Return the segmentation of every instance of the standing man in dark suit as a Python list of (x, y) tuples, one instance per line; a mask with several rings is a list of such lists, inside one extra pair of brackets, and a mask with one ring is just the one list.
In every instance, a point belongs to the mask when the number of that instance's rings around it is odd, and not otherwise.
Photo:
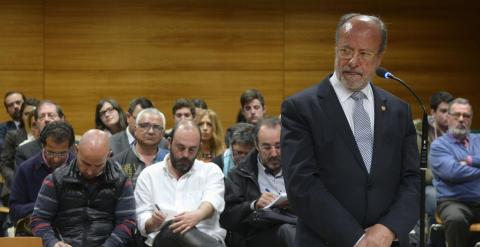
[(408, 246), (408, 234), (418, 220), (419, 210), (419, 185), (420, 179), (416, 138), (409, 105), (396, 97), (372, 84), (371, 80), (381, 62), (386, 44), (387, 32), (384, 24), (378, 17), (356, 14), (347, 14), (342, 17), (337, 27), (336, 35), (335, 72), (327, 77), (319, 84), (287, 99), (282, 105), (282, 155), (284, 175), (289, 202), (298, 216), (296, 240), (297, 246), (390, 246), (396, 238), (400, 246)]

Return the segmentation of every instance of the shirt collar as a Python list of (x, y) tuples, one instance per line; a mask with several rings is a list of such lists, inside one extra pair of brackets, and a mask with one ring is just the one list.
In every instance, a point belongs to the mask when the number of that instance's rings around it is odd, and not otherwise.
[[(172, 178), (176, 178), (175, 177), (173, 174), (172, 175), (168, 169), (168, 162), (170, 162), (170, 153), (169, 153), (164, 157), (163, 164), (164, 162), (163, 170), (165, 175)], [(198, 162), (200, 162), (200, 161), (195, 159), (194, 163), (191, 169), (185, 174), (181, 177), (180, 178), (188, 176), (190, 176), (194, 173), (195, 173), (197, 169), (196, 167)]]
[[(341, 103), (343, 103), (349, 99), (353, 92), (345, 87), (343, 85), (339, 80), (335, 71), (334, 73), (330, 78), (330, 80), (331, 84), (335, 91), (340, 102)], [(373, 91), (369, 82), (368, 85), (361, 90), (359, 90), (365, 94), (368, 100), (373, 99)]]
[(463, 141), (467, 140), (466, 141), (468, 144), (470, 141), (470, 134), (465, 137), (465, 139), (466, 140), (458, 140), (460, 139), (455, 138), (452, 134), (448, 133), (447, 132), (447, 136), (449, 137), (451, 143), (460, 144), (460, 145), (464, 145), (465, 142)]
[(133, 145), (135, 141), (135, 137), (131, 134), (129, 126), (127, 126), (127, 128), (125, 130), (127, 137), (129, 145), (131, 146)]

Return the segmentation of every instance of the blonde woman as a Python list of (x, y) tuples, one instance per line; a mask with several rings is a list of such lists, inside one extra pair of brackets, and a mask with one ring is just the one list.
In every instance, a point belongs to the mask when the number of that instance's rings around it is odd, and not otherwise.
[(195, 119), (196, 124), (200, 128), (201, 138), (200, 150), (197, 156), (197, 159), (207, 162), (209, 162), (216, 156), (222, 154), (225, 149), (223, 129), (217, 114), (210, 109), (199, 111)]

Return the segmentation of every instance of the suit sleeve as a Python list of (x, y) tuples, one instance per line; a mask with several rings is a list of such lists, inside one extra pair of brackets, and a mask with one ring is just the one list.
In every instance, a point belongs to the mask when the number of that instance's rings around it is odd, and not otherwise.
[(24, 152), (23, 146), (18, 146), (20, 147), (17, 147), (15, 155), (15, 160), (14, 167), (17, 167), (26, 160), (28, 159), (28, 158)]
[(312, 132), (306, 118), (292, 100), (287, 99), (282, 105), (282, 128), (281, 141), (283, 170), (289, 202), (300, 219), (301, 223), (305, 225), (308, 229), (333, 246), (353, 246), (359, 239), (363, 235), (364, 231), (362, 227), (355, 219), (336, 199), (326, 188), (324, 184), (318, 175), (319, 164), (315, 157), (315, 141), (312, 137)]
[(16, 131), (11, 131), (9, 132), (8, 132), (5, 138), (4, 147), (1, 153), (0, 158), (0, 171), (5, 179), (7, 183), (7, 186), (11, 187), (13, 182), (14, 176), (14, 158), (16, 150), (16, 145), (15, 141), (16, 135)]
[(25, 169), (20, 168), (17, 172), (11, 191), (9, 199), (10, 217), (13, 223), (15, 223), (22, 218), (32, 213), (35, 203), (35, 201), (32, 202), (28, 195), (28, 190), (26, 181), (28, 180)]

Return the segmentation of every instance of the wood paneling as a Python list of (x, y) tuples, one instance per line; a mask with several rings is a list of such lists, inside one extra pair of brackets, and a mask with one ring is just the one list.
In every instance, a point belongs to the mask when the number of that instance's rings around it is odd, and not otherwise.
[(158, 109), (164, 113), (167, 119), (167, 126), (171, 127), (173, 120), (171, 109), (173, 102), (180, 97), (197, 98), (203, 98), (211, 109), (217, 112), (222, 120), (225, 128), (231, 126), (235, 121), (237, 112), (240, 107), (239, 95), (248, 88), (256, 88), (265, 94), (268, 114), (278, 115), (283, 92), (283, 73), (274, 71), (264, 71), (260, 72), (252, 71), (168, 71), (85, 71), (50, 71), (46, 74), (45, 93), (46, 98), (54, 98), (65, 110), (67, 117), (73, 124), (76, 130), (81, 133), (87, 129), (94, 127), (94, 113), (96, 104), (101, 97), (114, 97), (121, 105), (125, 111), (128, 107), (128, 103), (133, 97), (144, 96), (152, 100)]
[(115, 0), (97, 1), (93, 0), (79, 1), (49, 0), (46, 7), (46, 69), (98, 69), (121, 70), (177, 69), (212, 70), (233, 69), (240, 70), (283, 69), (283, 6), (281, 1), (258, 1), (254, 0), (242, 1), (223, 1), (219, 0), (199, 1), (187, 1)]
[(43, 0), (2, 0), (0, 3), (0, 70), (36, 69), (43, 69)]

